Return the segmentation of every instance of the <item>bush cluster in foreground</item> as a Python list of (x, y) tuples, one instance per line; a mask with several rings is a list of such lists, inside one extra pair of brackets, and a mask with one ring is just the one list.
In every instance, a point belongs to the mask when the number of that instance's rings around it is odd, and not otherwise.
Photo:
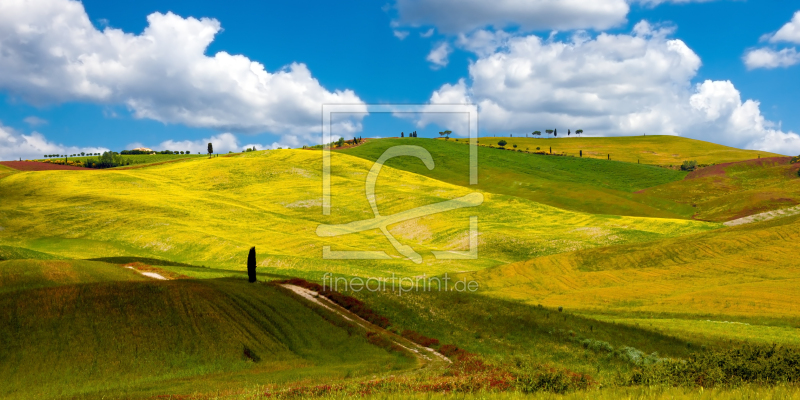
[(800, 349), (775, 345), (770, 346), (749, 344), (738, 348), (723, 350), (717, 350), (695, 353), (687, 360), (667, 360), (637, 369), (622, 383), (626, 385), (663, 385), (687, 387), (697, 386), (699, 387), (738, 386), (749, 383), (769, 386), (786, 383), (793, 384), (800, 383)]

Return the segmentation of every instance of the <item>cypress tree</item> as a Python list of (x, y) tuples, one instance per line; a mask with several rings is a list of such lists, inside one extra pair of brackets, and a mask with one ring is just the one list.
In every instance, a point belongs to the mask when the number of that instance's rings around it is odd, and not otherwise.
[(255, 247), (252, 247), (249, 252), (247, 263), (248, 279), (250, 283), (256, 282), (256, 254)]

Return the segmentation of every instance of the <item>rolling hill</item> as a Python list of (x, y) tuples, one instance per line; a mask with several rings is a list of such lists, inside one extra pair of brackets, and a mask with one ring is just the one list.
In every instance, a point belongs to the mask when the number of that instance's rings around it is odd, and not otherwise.
[[(539, 146), (542, 150), (558, 154), (565, 153), (572, 156), (578, 156), (581, 150), (584, 158), (609, 159), (627, 162), (667, 166), (679, 166), (684, 161), (694, 160), (701, 164), (717, 164), (769, 157), (781, 156), (782, 155), (761, 151), (740, 149), (683, 137), (658, 135), (617, 137), (564, 137), (564, 132), (557, 138), (509, 137), (483, 137), (479, 139), (481, 145), (496, 145), (501, 139), (507, 142), (506, 148), (512, 148), (515, 143), (518, 149), (533, 151)], [(457, 139), (462, 142), (468, 139)]]
[(466, 278), (481, 281), (486, 295), (590, 311), (666, 313), (677, 315), (753, 317), (800, 319), (800, 310), (793, 306), (800, 297), (800, 267), (794, 255), (800, 252), (800, 215), (781, 218), (640, 244), (619, 245), (548, 256), (467, 274)]
[(669, 183), (642, 190), (642, 194), (691, 205), (695, 210), (693, 219), (722, 222), (744, 217), (762, 212), (794, 206), (800, 203), (800, 180), (797, 173), (800, 168), (800, 163), (790, 164), (790, 157), (774, 157), (720, 164), (692, 172), (682, 181)]
[[(331, 216), (321, 215), (320, 152), (299, 150), (280, 150), (250, 153), (233, 157), (207, 158), (127, 170), (21, 172), (0, 180), (0, 243), (66, 258), (83, 259), (130, 256), (163, 259), (216, 269), (242, 271), (249, 247), (257, 246), (260, 265), (275, 274), (320, 277), (325, 271), (348, 275), (375, 276), (434, 274), (466, 270), (460, 262), (434, 259), (427, 250), (466, 249), (469, 216), (479, 216), (481, 258), (470, 264), (469, 269), (479, 269), (551, 254), (605, 245), (648, 241), (716, 228), (720, 225), (686, 220), (609, 216), (567, 211), (504, 194), (485, 193), (482, 206), (423, 217), (389, 226), (389, 231), (424, 255), (422, 265), (407, 263), (378, 230), (330, 238), (317, 237), (316, 228), (321, 223), (333, 224), (373, 218), (364, 190), (364, 179), (372, 163), (359, 157), (337, 153), (333, 156), (333, 200)], [(376, 191), (379, 211), (385, 215), (466, 195), (473, 190), (387, 166), (381, 174)], [(393, 256), (377, 270), (371, 260), (322, 260), (320, 254), (326, 244), (337, 250), (386, 250)], [(614, 184), (633, 190), (647, 185), (647, 174)], [(187, 268), (178, 272), (191, 276), (227, 276)], [(671, 176), (677, 172), (644, 166), (658, 176)]]
[[(0, 373), (4, 378), (0, 397), (12, 399), (81, 397), (146, 398), (165, 393), (179, 395), (248, 388), (291, 381), (314, 382), (410, 368), (416, 365), (414, 357), (375, 346), (368, 342), (363, 332), (327, 310), (313, 307), (281, 288), (234, 279), (152, 281), (119, 266), (97, 262), (33, 261), (7, 261), (0, 264), (3, 287), (0, 297), (0, 339)], [(19, 271), (24, 271), (24, 279), (12, 279)], [(64, 276), (58, 286), (49, 286)]]

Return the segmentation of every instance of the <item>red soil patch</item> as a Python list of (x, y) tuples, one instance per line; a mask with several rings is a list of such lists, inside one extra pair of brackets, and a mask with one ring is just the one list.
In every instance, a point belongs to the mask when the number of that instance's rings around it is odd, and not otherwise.
[(768, 158), (762, 158), (743, 161), (719, 164), (699, 169), (688, 174), (684, 179), (694, 179), (712, 176), (724, 176), (726, 169), (734, 165), (744, 165), (758, 167), (762, 167), (766, 164), (788, 164), (792, 157), (770, 157)]
[(90, 168), (62, 165), (41, 162), (29, 161), (6, 161), (0, 163), (5, 166), (21, 171), (34, 171), (57, 170), (80, 170), (84, 171), (91, 170)]

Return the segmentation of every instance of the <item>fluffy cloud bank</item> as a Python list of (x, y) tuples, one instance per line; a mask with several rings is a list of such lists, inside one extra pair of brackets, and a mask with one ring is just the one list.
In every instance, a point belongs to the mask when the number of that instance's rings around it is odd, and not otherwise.
[(652, 7), (665, 3), (679, 3), (706, 2), (715, 0), (530, 0), (396, 0), (394, 6), (398, 14), (398, 19), (392, 23), (395, 27), (403, 25), (412, 27), (435, 26), (441, 32), (447, 34), (467, 33), (477, 29), (490, 27), (498, 30), (508, 27), (518, 27), (523, 31), (588, 29), (603, 30), (624, 24), (630, 8), (629, 3), (638, 3)]
[(488, 2), (483, 0), (397, 0), (395, 5), (399, 18), (396, 23), (415, 27), (429, 25), (435, 26), (443, 33), (455, 34), (489, 26), (499, 29), (509, 26), (518, 26), (525, 30), (540, 30), (557, 29), (562, 30), (591, 28), (598, 29), (606, 29), (625, 22), (630, 7), (625, 0), (497, 0)]
[[(110, 28), (100, 31), (94, 27), (80, 2), (69, 0), (5, 0), (0, 3), (0, 81), (0, 88), (33, 103), (40, 104), (76, 101), (127, 105), (136, 117), (191, 126), (243, 132), (271, 132), (307, 139), (309, 134), (318, 131), (322, 103), (362, 104), (352, 90), (329, 91), (318, 82), (304, 64), (294, 63), (278, 71), (268, 72), (263, 65), (244, 56), (220, 52), (208, 57), (205, 52), (221, 28), (218, 20), (186, 18), (170, 13), (153, 13), (147, 17), (148, 25), (141, 34), (136, 35)], [(352, 132), (360, 130), (361, 115), (336, 126), (337, 132)]]
[(43, 158), (44, 155), (55, 154), (64, 154), (68, 155), (82, 152), (89, 153), (101, 153), (109, 150), (101, 147), (86, 147), (66, 146), (54, 143), (46, 139), (42, 134), (35, 131), (27, 135), (16, 131), (6, 126), (0, 125), (0, 160), (5, 161), (23, 159), (32, 159)]
[[(431, 96), (430, 103), (447, 103), (459, 98), (479, 105), (481, 130), (497, 133), (526, 133), (547, 128), (584, 129), (590, 135), (612, 135), (653, 134), (682, 135), (729, 145), (790, 154), (800, 153), (800, 135), (780, 131), (761, 115), (758, 102), (751, 100), (742, 101), (740, 94), (730, 81), (708, 81), (695, 85), (691, 83), (701, 65), (701, 60), (683, 41), (669, 38), (672, 30), (654, 27), (643, 21), (636, 25), (632, 33), (615, 35), (602, 33), (593, 38), (579, 32), (569, 41), (546, 40), (534, 35), (514, 37), (503, 37), (501, 41), (486, 41), (497, 48), (490, 52), (483, 46), (484, 54), (469, 67), (470, 85), (462, 81), (454, 85), (444, 85)], [(418, 120), (420, 127), (432, 121)]]
[[(744, 54), (743, 61), (748, 69), (753, 69), (762, 68), (771, 69), (779, 67), (789, 67), (794, 65), (800, 63), (800, 55), (794, 47), (789, 47), (778, 50), (768, 47), (762, 47), (749, 50)], [(800, 10), (794, 14), (792, 19), (773, 34), (764, 35), (762, 39), (774, 44), (781, 43), (791, 43), (800, 44)]]

